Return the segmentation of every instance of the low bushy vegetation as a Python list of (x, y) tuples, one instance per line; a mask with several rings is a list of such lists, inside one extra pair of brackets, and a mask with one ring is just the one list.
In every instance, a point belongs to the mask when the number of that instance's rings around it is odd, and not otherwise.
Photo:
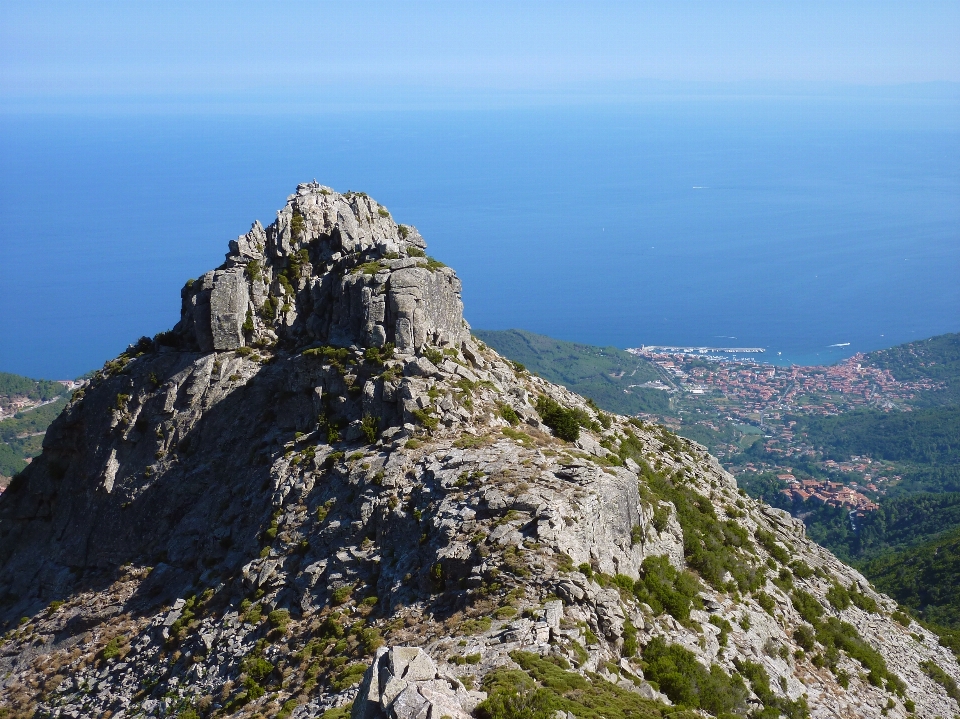
[(368, 347), (364, 353), (364, 359), (369, 362), (379, 365), (383, 365), (387, 361), (394, 357), (395, 347), (392, 343), (387, 343), (380, 347)]
[[(751, 552), (752, 546), (747, 531), (733, 520), (720, 521), (711, 501), (684, 484), (684, 476), (679, 471), (669, 478), (654, 470), (639, 456), (642, 478), (647, 487), (658, 498), (672, 503), (683, 532), (684, 551), (687, 564), (712, 586), (723, 591), (738, 590), (744, 593), (762, 587), (763, 573)], [(728, 571), (733, 582), (724, 582)], [(626, 442), (620, 442), (622, 450)]]
[(934, 662), (929, 660), (922, 663), (921, 667), (928, 676), (941, 685), (950, 697), (960, 704), (960, 689), (955, 680)]
[(809, 716), (809, 709), (805, 696), (794, 700), (775, 694), (770, 687), (769, 676), (761, 664), (745, 660), (734, 659), (734, 663), (740, 675), (748, 681), (752, 690), (764, 706), (763, 710), (752, 714), (752, 719), (776, 719), (781, 716), (790, 719), (804, 719)]
[(729, 676), (718, 664), (713, 664), (709, 670), (698, 661), (694, 653), (680, 646), (668, 644), (660, 637), (654, 637), (643, 650), (644, 676), (650, 681), (655, 682), (661, 691), (680, 707), (692, 709), (702, 709), (716, 716), (741, 715), (745, 713), (748, 693), (743, 681), (739, 676)]
[[(815, 639), (823, 648), (822, 654), (815, 655), (814, 664), (830, 667), (836, 674), (840, 651), (844, 652), (851, 658), (859, 662), (868, 673), (868, 681), (876, 686), (885, 686), (890, 690), (902, 694), (904, 687), (902, 680), (889, 671), (882, 656), (862, 638), (854, 626), (835, 617), (823, 619), (825, 611), (822, 605), (810, 594), (801, 590), (794, 590), (791, 595), (791, 601), (800, 615), (812, 628)], [(805, 650), (814, 651), (808, 629), (802, 627), (795, 631), (794, 637)], [(843, 596), (834, 590), (834, 597)]]
[(703, 608), (697, 596), (702, 587), (696, 577), (688, 571), (674, 569), (667, 556), (654, 556), (645, 558), (641, 566), (641, 576), (634, 584), (633, 591), (639, 600), (648, 604), (657, 616), (665, 611), (682, 624), (689, 625), (691, 607)]
[(376, 442), (379, 431), (379, 426), (380, 422), (379, 418), (370, 415), (366, 415), (362, 418), (361, 425), (361, 430), (367, 443), (371, 444)]
[(536, 409), (542, 420), (553, 432), (560, 439), (571, 442), (576, 441), (579, 437), (581, 425), (583, 419), (578, 412), (564, 407), (554, 400), (542, 394), (537, 400)]
[(513, 427), (520, 423), (520, 419), (517, 413), (509, 404), (501, 403), (498, 407), (498, 414)]
[(532, 653), (516, 651), (509, 656), (520, 666), (521, 670), (497, 669), (486, 675), (482, 686), (489, 696), (477, 707), (476, 714), (479, 719), (553, 719), (555, 712), (570, 712), (579, 719), (653, 719), (663, 716), (661, 705), (611, 683), (592, 673), (586, 677), (571, 671), (566, 661), (559, 657), (542, 658)]
[(770, 532), (761, 528), (754, 530), (754, 536), (757, 541), (764, 549), (768, 551), (773, 558), (782, 564), (786, 565), (790, 563), (791, 555), (776, 539), (774, 535)]

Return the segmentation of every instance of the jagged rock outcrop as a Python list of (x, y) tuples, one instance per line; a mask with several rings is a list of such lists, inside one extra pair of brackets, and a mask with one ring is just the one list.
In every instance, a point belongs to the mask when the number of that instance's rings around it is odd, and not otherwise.
[(378, 650), (358, 689), (352, 708), (351, 719), (440, 719), (445, 716), (454, 719), (467, 719), (474, 708), (486, 695), (476, 692), (468, 692), (457, 677), (440, 673), (434, 661), (419, 647), (392, 647)]
[[(853, 570), (805, 537), (802, 523), (745, 496), (703, 448), (641, 421), (604, 414), (579, 397), (515, 367), (469, 335), (454, 271), (425, 256), (423, 239), (363, 194), (341, 195), (313, 183), (300, 186), (268, 228), (258, 225), (232, 243), (224, 265), (183, 288), (181, 320), (172, 331), (133, 345), (80, 390), (46, 435), (44, 451), (0, 498), (0, 617), (7, 631), (0, 649), (0, 702), (15, 716), (237, 716), (344, 717), (351, 702), (354, 719), (455, 719), (484, 711), (480, 702), (547, 702), (565, 716), (603, 712), (594, 701), (614, 702), (621, 714), (658, 716), (678, 697), (712, 712), (798, 716), (951, 716), (960, 710), (943, 677), (960, 678), (956, 658)], [(683, 694), (663, 656), (714, 676), (713, 696)], [(562, 441), (549, 427), (558, 411), (582, 428), (576, 442)]]
[(266, 230), (256, 222), (248, 233), (232, 242), (224, 265), (183, 288), (182, 320), (173, 332), (181, 342), (205, 352), (231, 350), (247, 345), (280, 340), (285, 346), (313, 341), (344, 347), (352, 345), (382, 347), (389, 342), (402, 352), (420, 350), (423, 346), (456, 347), (469, 335), (463, 320), (459, 281), (452, 270), (422, 256), (425, 243), (414, 228), (396, 224), (386, 210), (364, 194), (340, 195), (318, 185), (301, 185)]

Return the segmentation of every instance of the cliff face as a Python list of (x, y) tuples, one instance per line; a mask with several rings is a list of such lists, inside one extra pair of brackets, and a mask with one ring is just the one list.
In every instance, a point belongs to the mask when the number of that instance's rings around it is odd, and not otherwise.
[(316, 716), (352, 702), (354, 719), (479, 716), (660, 716), (672, 702), (718, 714), (778, 716), (949, 716), (960, 711), (943, 677), (960, 679), (956, 660), (930, 633), (898, 614), (894, 602), (874, 592), (863, 577), (805, 538), (802, 524), (739, 493), (735, 483), (702, 448), (651, 425), (598, 412), (581, 398), (515, 367), (469, 336), (454, 271), (425, 256), (422, 237), (367, 197), (302, 184), (267, 229), (258, 225), (232, 243), (225, 264), (183, 288), (181, 320), (172, 331), (140, 342), (103, 368), (47, 432), (43, 453), (0, 498), (0, 615), (9, 630), (0, 649), (0, 701), (16, 716), (191, 716)]

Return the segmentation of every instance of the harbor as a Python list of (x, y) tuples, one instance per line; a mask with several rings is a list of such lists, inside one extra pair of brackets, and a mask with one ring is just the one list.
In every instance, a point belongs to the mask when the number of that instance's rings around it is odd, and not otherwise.
[(758, 354), (766, 352), (766, 348), (750, 347), (722, 347), (690, 346), (686, 347), (680, 346), (669, 346), (643, 345), (638, 348), (629, 348), (625, 351), (635, 354), (639, 354), (645, 352), (657, 352), (687, 354), (710, 354), (714, 353), (727, 354)]

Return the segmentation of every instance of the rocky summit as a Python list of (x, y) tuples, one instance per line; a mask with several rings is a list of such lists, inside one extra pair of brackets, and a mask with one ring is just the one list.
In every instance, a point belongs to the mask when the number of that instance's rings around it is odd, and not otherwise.
[(660, 717), (952, 717), (960, 712), (960, 669), (953, 654), (857, 573), (805, 537), (802, 523), (745, 495), (703, 448), (654, 425), (610, 413), (500, 357), (472, 336), (462, 314), (461, 284), (453, 270), (426, 255), (423, 238), (363, 193), (339, 194), (315, 183), (300, 185), (268, 228), (259, 224), (233, 242), (223, 265), (184, 286), (180, 321), (171, 331), (137, 342), (79, 389), (45, 436), (44, 450), (0, 498), (0, 717), (320, 717), (331, 719), (542, 719)]

